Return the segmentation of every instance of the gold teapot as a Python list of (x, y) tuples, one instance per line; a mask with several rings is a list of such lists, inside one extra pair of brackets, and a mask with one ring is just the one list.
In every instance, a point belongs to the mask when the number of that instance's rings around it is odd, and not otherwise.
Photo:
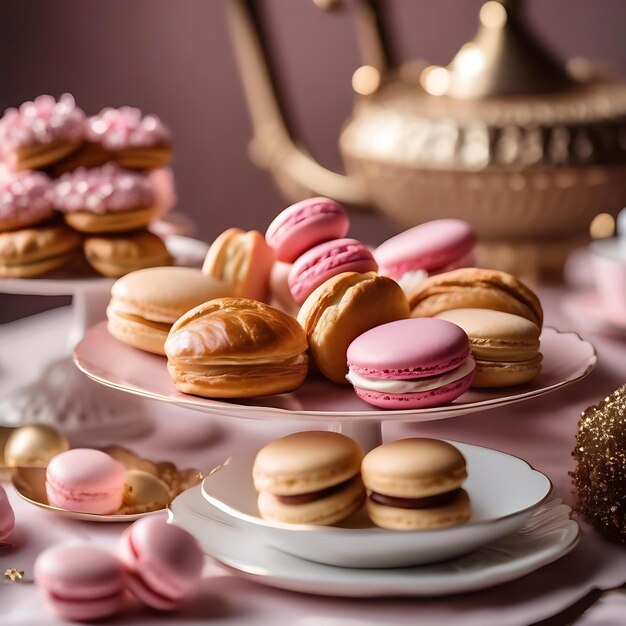
[[(344, 127), (338, 142), (348, 175), (330, 171), (315, 161), (288, 129), (276, 89), (256, 0), (228, 0), (228, 18), (254, 131), (250, 152), (256, 164), (268, 171), (286, 197), (294, 201), (313, 195), (325, 195), (352, 206), (373, 207), (404, 228), (442, 217), (456, 217), (470, 222), (480, 238), (479, 261), (489, 266), (515, 272), (532, 279), (558, 278), (567, 254), (587, 239), (591, 221), (600, 211), (615, 215), (626, 203), (626, 87), (580, 59), (561, 66), (527, 28), (521, 14), (521, 0), (489, 0), (480, 9), (478, 30), (473, 40), (464, 45), (446, 68), (413, 61), (398, 65), (390, 63), (386, 43), (389, 38), (379, 0), (359, 0), (354, 3), (363, 64), (353, 75), (352, 86), (357, 95), (353, 114)], [(334, 8), (334, 0), (315, 0), (323, 8)]]

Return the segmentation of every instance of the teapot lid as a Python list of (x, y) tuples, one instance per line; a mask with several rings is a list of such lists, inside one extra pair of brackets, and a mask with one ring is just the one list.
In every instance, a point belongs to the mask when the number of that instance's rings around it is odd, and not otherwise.
[(462, 46), (448, 67), (430, 66), (423, 70), (420, 79), (423, 88), (431, 95), (440, 96), (444, 95), (466, 100), (521, 94), (537, 94), (567, 90), (576, 84), (564, 67), (532, 32), (520, 16), (521, 0), (490, 0), (481, 6), (479, 17), (479, 27), (474, 39)]

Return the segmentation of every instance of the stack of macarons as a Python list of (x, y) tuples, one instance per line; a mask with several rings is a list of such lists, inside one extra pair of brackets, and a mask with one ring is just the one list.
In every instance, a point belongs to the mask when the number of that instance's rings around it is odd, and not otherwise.
[(93, 620), (117, 614), (125, 608), (127, 591), (149, 608), (165, 611), (176, 610), (194, 593), (201, 579), (204, 559), (198, 543), (187, 531), (168, 523), (160, 517), (147, 517), (136, 522), (125, 530), (116, 553), (88, 544), (74, 543), (57, 545), (44, 550), (38, 557), (34, 566), (34, 579), (52, 609), (62, 618), (73, 621)]
[(88, 118), (69, 93), (58, 99), (45, 95), (23, 104), (17, 109), (8, 109), (0, 121), (0, 153), (4, 167), (0, 193), (0, 277), (34, 277), (43, 275), (77, 258), (81, 247), (89, 264), (98, 272), (107, 276), (118, 277), (134, 269), (168, 264), (172, 259), (163, 241), (146, 227), (166, 205), (161, 196), (168, 196), (167, 209), (171, 208), (172, 190), (162, 190), (152, 176), (169, 163), (172, 153), (170, 133), (157, 116), (143, 114), (135, 108), (105, 109), (95, 116)]
[(466, 461), (458, 449), (447, 442), (431, 439), (403, 439), (379, 446), (364, 456), (356, 442), (342, 434), (324, 431), (312, 431), (292, 434), (273, 441), (258, 452), (252, 470), (254, 486), (258, 493), (258, 509), (262, 519), (289, 524), (335, 525), (360, 510), (365, 502), (370, 520), (377, 526), (392, 530), (429, 530), (462, 524), (469, 519), (471, 512), (470, 498), (461, 486), (467, 477)]
[(329, 198), (318, 197), (301, 201), (287, 208), (275, 218), (267, 229), (265, 237), (268, 244), (273, 250), (277, 262), (293, 265), (282, 272), (286, 276), (290, 294), (297, 306), (301, 305), (314, 290), (332, 277), (344, 272), (357, 272), (362, 273), (377, 270), (377, 265), (371, 252), (366, 245), (354, 239), (346, 238), (349, 228), (349, 220), (343, 207)]

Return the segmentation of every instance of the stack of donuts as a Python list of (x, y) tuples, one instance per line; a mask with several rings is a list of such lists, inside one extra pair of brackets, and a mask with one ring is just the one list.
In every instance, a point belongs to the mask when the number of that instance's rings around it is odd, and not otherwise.
[(172, 156), (171, 134), (157, 116), (145, 114), (133, 107), (106, 108), (96, 115), (88, 117), (70, 94), (63, 94), (58, 100), (44, 94), (16, 108), (8, 109), (0, 120), (0, 277), (37, 277), (77, 260), (82, 254), (96, 271), (104, 275), (117, 277), (141, 268), (168, 264), (171, 259), (163, 240), (148, 230), (149, 223), (161, 212), (158, 180), (172, 176), (166, 168)]

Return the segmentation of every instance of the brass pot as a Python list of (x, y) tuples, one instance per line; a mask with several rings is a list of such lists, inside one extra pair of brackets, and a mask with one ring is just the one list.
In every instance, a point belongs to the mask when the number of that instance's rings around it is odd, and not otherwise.
[(327, 195), (352, 206), (372, 206), (401, 226), (408, 227), (439, 217), (459, 217), (471, 223), (479, 237), (483, 263), (535, 278), (557, 275), (569, 250), (586, 239), (590, 222), (599, 211), (616, 214), (626, 202), (626, 86), (596, 72), (581, 60), (567, 69), (558, 64), (527, 29), (520, 15), (519, 1), (489, 1), (481, 7), (479, 29), (474, 39), (462, 48), (447, 68), (408, 63), (401, 66), (390, 65), (385, 43), (388, 38), (378, 1), (360, 0), (356, 4), (359, 39), (365, 64), (353, 74), (353, 87), (358, 94), (353, 113), (341, 133), (339, 144), (349, 175), (332, 172), (317, 163), (294, 139), (282, 113), (254, 0), (228, 0), (231, 29), (254, 130), (251, 154), (257, 164), (270, 172), (285, 195), (293, 201), (312, 195)]

